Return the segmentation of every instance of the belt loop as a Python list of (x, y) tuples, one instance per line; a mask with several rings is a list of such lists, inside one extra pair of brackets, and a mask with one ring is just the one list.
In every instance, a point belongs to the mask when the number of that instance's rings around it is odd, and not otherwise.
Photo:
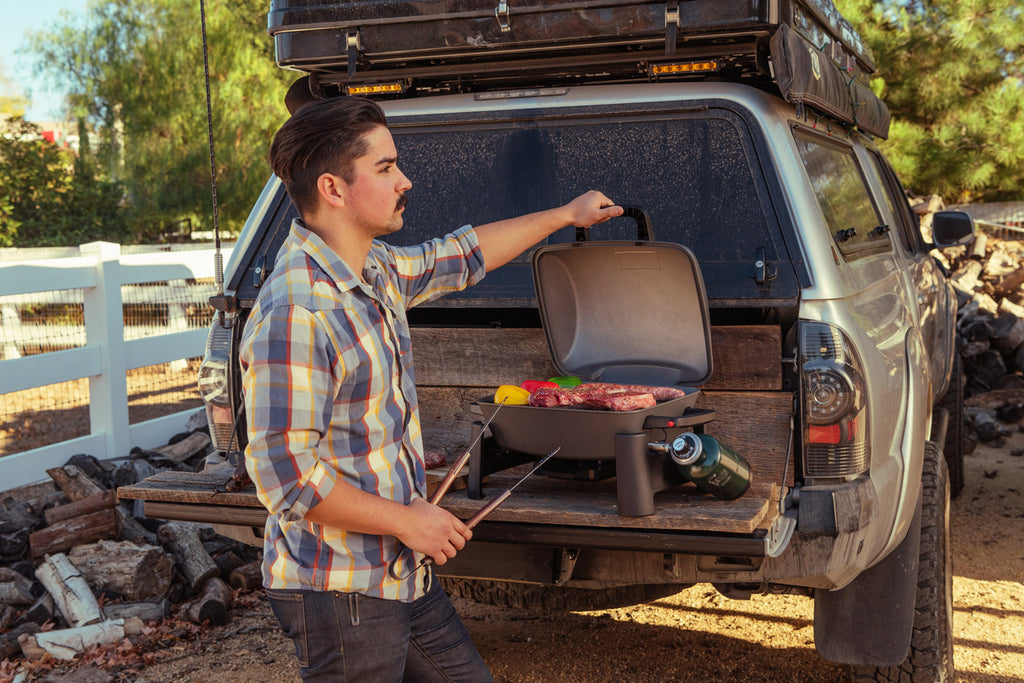
[(351, 593), (348, 595), (351, 625), (354, 626), (358, 626), (360, 622), (358, 604), (359, 593)]

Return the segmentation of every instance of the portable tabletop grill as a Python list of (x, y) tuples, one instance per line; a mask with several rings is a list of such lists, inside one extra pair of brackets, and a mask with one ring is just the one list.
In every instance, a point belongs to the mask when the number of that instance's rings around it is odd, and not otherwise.
[(714, 418), (713, 411), (694, 411), (693, 407), (712, 370), (709, 317), (703, 281), (693, 252), (677, 244), (651, 241), (650, 221), (642, 210), (628, 206), (625, 214), (637, 220), (638, 238), (634, 241), (586, 241), (585, 232), (579, 229), (576, 242), (538, 248), (533, 257), (533, 272), (540, 313), (553, 364), (563, 375), (575, 375), (587, 382), (667, 386), (683, 390), (686, 395), (643, 409), (619, 412), (570, 407), (498, 406), (488, 397), (474, 403), (487, 419), (493, 415), (489, 438), (481, 439), (470, 461), (469, 496), (480, 497), (482, 475), (541, 456), (561, 445), (561, 451), (542, 471), (549, 475), (596, 479), (616, 475), (619, 515), (634, 516), (653, 514), (653, 493), (684, 481), (661, 455), (650, 453), (647, 444), (671, 430), (695, 429)]

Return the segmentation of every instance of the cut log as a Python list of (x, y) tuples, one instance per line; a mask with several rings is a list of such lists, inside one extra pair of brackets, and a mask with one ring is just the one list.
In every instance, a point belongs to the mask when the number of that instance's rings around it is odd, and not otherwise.
[(168, 522), (160, 527), (158, 534), (160, 541), (168, 545), (174, 554), (177, 564), (193, 591), (198, 590), (209, 578), (219, 575), (219, 569), (202, 544), (200, 536), (200, 526), (182, 522)]
[(29, 623), (33, 623), (40, 626), (49, 622), (53, 621), (55, 606), (52, 596), (48, 593), (45, 593), (37, 599), (35, 603), (18, 618), (15, 623), (18, 625)]
[(262, 587), (262, 561), (255, 561), (237, 568), (229, 574), (229, 580), (230, 585), (234, 590), (245, 591), (255, 590)]
[(986, 392), (969, 397), (964, 402), (966, 406), (980, 408), (990, 410), (994, 410), (1007, 405), (1024, 403), (1024, 389), (1003, 389)]
[(102, 621), (102, 613), (93, 593), (81, 572), (76, 568), (64, 554), (58, 553), (46, 557), (36, 571), (36, 576), (54, 599), (55, 604), (69, 624), (74, 628)]
[(7, 567), (0, 567), (0, 604), (7, 605), (30, 605), (37, 599), (31, 594), (32, 581), (18, 572)]
[(19, 641), (19, 637), (37, 633), (41, 627), (39, 623), (24, 623), (5, 633), (0, 636), (0, 660), (7, 659), (16, 655), (22, 651)]
[(103, 491), (105, 488), (87, 475), (79, 468), (73, 465), (67, 465), (57, 468), (48, 469), (47, 473), (71, 501), (77, 501)]
[(158, 453), (165, 459), (175, 464), (179, 464), (195, 456), (205, 452), (211, 443), (211, 438), (206, 432), (194, 432), (184, 439), (176, 443), (171, 444), (152, 449), (154, 452)]
[(971, 259), (979, 260), (984, 260), (986, 256), (986, 249), (988, 241), (988, 236), (984, 233), (978, 233), (975, 238), (973, 245), (971, 246), (969, 255)]
[(48, 509), (44, 513), (45, 521), (49, 526), (59, 522), (113, 507), (117, 502), (115, 490), (105, 490), (73, 502)]
[(985, 388), (987, 390), (992, 388), (1007, 372), (1006, 364), (1001, 354), (994, 350), (990, 350), (966, 360), (964, 367), (972, 383)]
[(133, 617), (145, 622), (159, 621), (167, 615), (169, 602), (165, 599), (154, 601), (145, 600), (141, 601), (110, 604), (103, 607), (104, 618), (108, 620)]
[(130, 618), (107, 621), (68, 629), (30, 634), (25, 634), (19, 637), (22, 651), (27, 659), (33, 660), (42, 658), (46, 653), (58, 659), (70, 660), (92, 646), (118, 641), (128, 636), (141, 634), (144, 626), (139, 619)]
[(227, 623), (229, 610), (234, 594), (230, 587), (218, 577), (213, 577), (206, 581), (199, 598), (188, 605), (185, 611), (191, 621), (199, 624), (208, 623), (214, 625), (222, 625)]
[(1024, 341), (1024, 320), (1011, 313), (1002, 313), (992, 324), (991, 343), (996, 349), (1004, 354), (1013, 353)]
[(59, 522), (31, 534), (29, 542), (33, 558), (38, 558), (46, 554), (62, 552), (81, 544), (94, 542), (103, 539), (116, 539), (121, 532), (116, 508), (108, 508), (89, 514)]
[(0, 632), (6, 631), (13, 625), (17, 615), (17, 608), (5, 604), (0, 607)]
[(77, 546), (68, 553), (69, 560), (78, 568), (94, 591), (108, 591), (120, 594), (130, 601), (140, 600), (165, 594), (170, 585), (173, 572), (172, 560), (161, 548), (154, 546), (140, 546), (128, 541), (120, 542), (102, 540), (95, 543)]
[(155, 534), (146, 529), (132, 514), (125, 509), (122, 504), (114, 508), (117, 516), (120, 530), (119, 538), (122, 540), (131, 541), (139, 544), (148, 545), (157, 545), (159, 542)]

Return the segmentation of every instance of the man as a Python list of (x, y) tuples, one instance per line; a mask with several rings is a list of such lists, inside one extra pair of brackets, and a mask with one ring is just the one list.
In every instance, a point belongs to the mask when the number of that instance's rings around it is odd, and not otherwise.
[[(292, 638), (305, 680), (362, 681), (490, 680), (489, 672), (429, 567), (411, 571), (422, 555), (442, 566), (473, 536), (461, 520), (425, 500), (425, 469), (405, 309), (470, 285), (564, 225), (589, 226), (623, 213), (602, 194), (591, 191), (562, 207), (474, 228), (468, 226), (417, 247), (394, 248), (375, 239), (401, 229), (409, 180), (399, 171), (394, 143), (378, 104), (358, 98), (337, 98), (304, 105), (280, 128), (270, 148), (270, 163), (300, 212), (251, 313), (242, 340), (243, 387), (249, 437), (245, 464), (268, 511), (262, 571), (272, 607), (286, 634)], [(399, 577), (389, 575), (388, 566), (397, 556)]]

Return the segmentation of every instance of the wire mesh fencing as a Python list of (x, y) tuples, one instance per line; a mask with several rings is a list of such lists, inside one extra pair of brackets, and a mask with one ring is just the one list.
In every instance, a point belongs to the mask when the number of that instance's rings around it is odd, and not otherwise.
[[(90, 434), (89, 380), (85, 378), (0, 394), (0, 457)], [(87, 337), (84, 309), (84, 289), (64, 289), (45, 292), (0, 296), (0, 359), (18, 358), (86, 346)], [(124, 340), (139, 339), (174, 332), (207, 328), (213, 313), (207, 300), (216, 290), (213, 278), (203, 278), (121, 285)], [(201, 406), (202, 402), (196, 387), (196, 377), (201, 357), (195, 357), (127, 370), (129, 423), (134, 424)], [(19, 249), (19, 257), (61, 257), (50, 249), (40, 256)]]

